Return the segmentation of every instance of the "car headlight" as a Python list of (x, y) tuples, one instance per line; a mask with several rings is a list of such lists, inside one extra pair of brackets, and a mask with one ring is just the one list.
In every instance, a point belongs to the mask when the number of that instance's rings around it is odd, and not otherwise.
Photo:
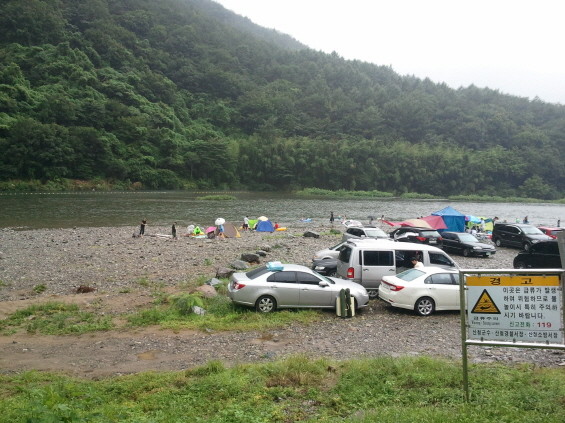
[(530, 241), (533, 243), (536, 243), (540, 241), (541, 240), (535, 239)]
[(473, 249), (476, 250), (482, 249), (482, 247), (478, 246), (474, 246)]

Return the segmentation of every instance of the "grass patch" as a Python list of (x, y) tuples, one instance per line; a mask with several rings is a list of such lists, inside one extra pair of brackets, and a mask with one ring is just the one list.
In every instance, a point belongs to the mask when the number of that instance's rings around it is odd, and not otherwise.
[(33, 287), (32, 291), (36, 294), (40, 294), (46, 291), (47, 287), (43, 284), (41, 284)]
[(2, 280), (0, 280), (0, 289), (6, 287), (10, 286), (10, 284)]
[(56, 302), (50, 302), (42, 304), (33, 305), (24, 309), (16, 311), (7, 318), (0, 321), (0, 330), (3, 334), (12, 333), (20, 329), (24, 329), (29, 333), (36, 333), (52, 335), (75, 334), (80, 334), (95, 331), (109, 330), (113, 328), (111, 318), (107, 316), (98, 316), (93, 313), (80, 311), (79, 307), (74, 304), (67, 304)]
[(453, 422), (464, 423), (491, 422), (542, 423), (562, 423), (565, 415), (565, 375), (561, 369), (541, 369), (533, 366), (507, 367), (500, 365), (476, 365), (471, 367), (470, 378), (472, 393), (470, 404), (463, 401), (461, 363), (427, 358), (382, 358), (334, 362), (323, 358), (315, 360), (302, 356), (294, 356), (284, 360), (263, 364), (240, 365), (230, 368), (217, 361), (184, 372), (144, 373), (95, 381), (78, 379), (56, 374), (33, 372), (0, 376), (0, 414), (5, 421), (16, 422), (170, 422), (250, 423), (267, 422), (329, 422), (436, 423)]
[(284, 326), (294, 322), (305, 324), (316, 322), (323, 318), (323, 312), (315, 310), (284, 310), (266, 314), (258, 313), (253, 309), (235, 305), (226, 297), (222, 295), (207, 299), (202, 298), (201, 307), (206, 310), (206, 314), (200, 315), (185, 312), (187, 307), (177, 305), (174, 300), (167, 304), (158, 305), (148, 309), (142, 310), (126, 317), (131, 326), (140, 326), (159, 325), (168, 329), (178, 330), (182, 329), (228, 331), (233, 330), (265, 330)]

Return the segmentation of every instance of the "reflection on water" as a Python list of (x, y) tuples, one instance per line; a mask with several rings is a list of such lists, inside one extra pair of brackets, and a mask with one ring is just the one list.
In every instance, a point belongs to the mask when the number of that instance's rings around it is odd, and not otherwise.
[[(1, 227), (38, 228), (120, 226), (137, 226), (141, 218), (148, 218), (149, 224), (167, 226), (176, 221), (180, 225), (197, 224), (203, 226), (212, 225), (217, 217), (222, 217), (231, 222), (240, 223), (245, 215), (253, 218), (264, 215), (284, 226), (303, 226), (328, 224), (330, 212), (367, 223), (369, 216), (379, 217), (383, 214), (387, 220), (400, 220), (428, 215), (449, 205), (465, 214), (488, 217), (498, 216), (502, 220), (515, 221), (526, 216), (533, 225), (555, 225), (558, 219), (565, 221), (564, 205), (544, 203), (487, 203), (453, 202), (436, 200), (364, 199), (306, 199), (284, 193), (255, 193), (243, 192), (231, 193), (236, 200), (198, 200), (204, 193), (175, 192), (149, 192), (30, 194), (0, 194), (0, 209), (2, 213)], [(313, 223), (309, 224), (300, 222), (301, 218), (313, 218)]]

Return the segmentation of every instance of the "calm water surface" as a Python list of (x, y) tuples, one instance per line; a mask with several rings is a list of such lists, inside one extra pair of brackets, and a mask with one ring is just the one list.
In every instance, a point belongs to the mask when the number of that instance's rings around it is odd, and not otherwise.
[(310, 199), (279, 193), (249, 193), (245, 192), (231, 193), (237, 199), (224, 201), (197, 199), (205, 193), (167, 191), (169, 192), (69, 193), (37, 194), (0, 194), (1, 227), (14, 227), (24, 229), (49, 228), (118, 226), (136, 226), (142, 218), (147, 218), (150, 224), (167, 226), (176, 221), (181, 226), (192, 224), (204, 226), (212, 225), (217, 217), (222, 217), (231, 222), (241, 222), (245, 215), (254, 218), (264, 215), (284, 226), (305, 227), (310, 225), (300, 222), (300, 218), (312, 218), (314, 224), (327, 224), (331, 210), (336, 216), (345, 215), (349, 218), (367, 222), (369, 216), (379, 217), (384, 214), (387, 220), (401, 220), (428, 215), (449, 205), (465, 214), (488, 217), (498, 216), (502, 220), (514, 221), (527, 216), (533, 225), (555, 225), (560, 218), (565, 226), (565, 206), (546, 203), (476, 203), (433, 200), (365, 199)]

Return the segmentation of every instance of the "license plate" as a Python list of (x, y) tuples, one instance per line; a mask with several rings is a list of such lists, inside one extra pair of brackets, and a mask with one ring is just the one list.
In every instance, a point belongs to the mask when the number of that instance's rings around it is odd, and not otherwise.
[(434, 239), (430, 239), (430, 244), (436, 244), (437, 242), (438, 241)]
[(487, 257), (490, 256), (491, 253), (489, 252), (488, 252), (485, 254)]
[(325, 268), (326, 267), (317, 266), (313, 269), (316, 270), (324, 270)]

